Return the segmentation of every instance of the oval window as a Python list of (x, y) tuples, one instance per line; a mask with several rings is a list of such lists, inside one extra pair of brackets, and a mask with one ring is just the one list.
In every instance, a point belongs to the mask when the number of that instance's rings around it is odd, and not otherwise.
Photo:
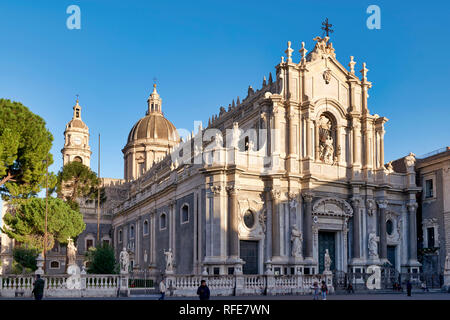
[(251, 228), (254, 226), (255, 220), (254, 215), (252, 211), (248, 210), (244, 215), (244, 223), (246, 227), (250, 229)]
[(393, 222), (390, 220), (389, 219), (386, 223), (386, 230), (389, 235), (392, 235), (393, 231)]

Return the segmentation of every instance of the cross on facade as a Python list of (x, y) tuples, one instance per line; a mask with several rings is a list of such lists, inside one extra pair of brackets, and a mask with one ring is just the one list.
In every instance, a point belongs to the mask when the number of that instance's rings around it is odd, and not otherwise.
[(333, 25), (328, 23), (328, 18), (326, 18), (326, 20), (321, 24), (325, 26), (325, 27), (320, 28), (326, 32), (326, 36), (328, 37), (330, 32), (331, 34), (333, 31), (334, 30), (330, 29)]

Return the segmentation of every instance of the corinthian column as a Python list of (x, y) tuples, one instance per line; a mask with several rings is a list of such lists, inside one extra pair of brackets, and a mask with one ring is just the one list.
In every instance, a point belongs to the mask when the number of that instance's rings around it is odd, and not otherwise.
[(357, 259), (361, 257), (360, 250), (360, 207), (361, 200), (359, 197), (355, 197), (350, 201), (352, 202), (353, 210), (353, 259)]
[(407, 204), (407, 208), (409, 215), (409, 254), (410, 262), (416, 262), (417, 260), (417, 237), (416, 216), (416, 210), (418, 206), (416, 202)]
[(228, 237), (228, 253), (229, 257), (237, 258), (239, 254), (239, 239), (237, 223), (238, 208), (237, 199), (237, 193), (239, 189), (235, 186), (227, 186), (226, 190), (227, 189), (229, 197), (228, 201), (229, 205), (229, 214), (230, 220), (229, 218)]
[(387, 245), (386, 224), (386, 209), (388, 204), (387, 200), (380, 200), (378, 201), (377, 201), (379, 212), (380, 235), (380, 259), (387, 259)]
[(272, 257), (280, 256), (280, 230), (278, 205), (281, 193), (280, 190), (273, 189), (271, 192), (272, 198)]
[(306, 258), (312, 258), (313, 256), (313, 252), (312, 225), (312, 204), (313, 194), (309, 192), (302, 193), (305, 203), (304, 226), (304, 230), (305, 238), (304, 236), (305, 246), (305, 254)]

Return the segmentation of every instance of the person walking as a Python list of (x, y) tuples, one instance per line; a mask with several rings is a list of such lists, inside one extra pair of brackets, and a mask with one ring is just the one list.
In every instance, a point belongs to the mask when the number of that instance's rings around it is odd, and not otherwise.
[(412, 286), (411, 282), (410, 281), (409, 279), (407, 282), (407, 296), (411, 296)]
[(202, 300), (209, 300), (210, 296), (210, 291), (206, 284), (206, 282), (205, 280), (201, 280), (201, 284), (198, 288), (197, 293), (198, 296), (199, 294), (199, 299)]
[(327, 292), (328, 294), (328, 289), (326, 285), (325, 281), (322, 281), (321, 290), (322, 296), (322, 300), (326, 300)]
[(164, 278), (162, 278), (162, 279), (159, 286), (160, 291), (161, 295), (158, 300), (164, 300), (165, 298), (166, 287)]
[(318, 300), (319, 288), (317, 281), (315, 281), (311, 287), (311, 288), (313, 291), (313, 300)]
[(44, 289), (45, 283), (43, 279), (41, 278), (39, 274), (37, 274), (36, 277), (36, 279), (33, 285), (34, 285), (34, 287), (32, 291), (32, 295), (33, 293), (36, 301), (42, 300), (43, 296)]

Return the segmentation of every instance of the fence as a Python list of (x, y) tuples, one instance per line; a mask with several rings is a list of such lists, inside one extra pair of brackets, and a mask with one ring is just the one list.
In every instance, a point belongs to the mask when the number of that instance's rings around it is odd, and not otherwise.
[[(97, 275), (81, 274), (79, 279), (80, 283), (79, 289), (68, 289), (68, 282), (70, 275), (43, 275), (42, 278), (45, 281), (44, 292), (45, 297), (110, 297), (117, 296), (119, 287), (119, 275)], [(0, 296), (5, 297), (15, 297), (20, 296), (27, 297), (31, 297), (33, 288), (34, 279), (34, 275), (4, 275), (0, 277)]]
[(202, 276), (192, 275), (171, 275), (166, 277), (166, 281), (170, 294), (174, 296), (195, 296), (201, 280), (206, 280), (212, 296), (249, 295), (262, 295), (311, 294), (314, 282), (320, 283), (325, 280), (329, 288), (333, 291), (332, 280), (332, 274), (329, 275), (285, 275), (281, 276), (269, 275), (206, 275)]

